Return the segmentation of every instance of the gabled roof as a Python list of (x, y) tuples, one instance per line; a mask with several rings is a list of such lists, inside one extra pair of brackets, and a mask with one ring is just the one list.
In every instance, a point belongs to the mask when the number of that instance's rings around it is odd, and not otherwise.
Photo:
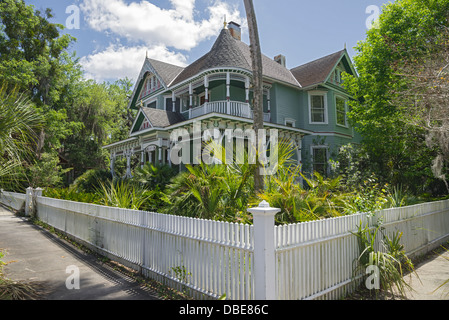
[(148, 58), (147, 59), (151, 65), (154, 69), (156, 73), (161, 79), (167, 87), (171, 84), (171, 82), (185, 69), (182, 67), (171, 64)]
[[(251, 54), (250, 47), (242, 41), (237, 40), (233, 37), (228, 29), (223, 29), (218, 37), (211, 50), (203, 56), (184, 69), (174, 81), (171, 86), (178, 84), (200, 73), (209, 69), (220, 68), (240, 68), (252, 72)], [(272, 59), (262, 55), (263, 71), (263, 75), (275, 80), (279, 80), (298, 87), (298, 83), (289, 70)]]
[(142, 110), (153, 127), (158, 128), (163, 128), (185, 121), (184, 117), (180, 113), (151, 108), (143, 107)]
[(323, 83), (327, 80), (329, 76), (336, 66), (346, 53), (346, 49), (345, 49), (305, 64), (290, 70), (292, 73), (303, 88)]
[(148, 120), (152, 128), (165, 128), (178, 123), (185, 121), (184, 117), (179, 113), (157, 109), (145, 107), (141, 107), (135, 119), (130, 131), (130, 134), (136, 133), (140, 131), (141, 127), (145, 120)]
[(148, 73), (154, 73), (158, 77), (162, 84), (164, 88), (168, 88), (171, 82), (175, 79), (177, 75), (185, 69), (185, 68), (174, 65), (156, 60), (150, 59), (147, 57), (144, 62), (143, 66), (140, 73), (135, 85), (133, 93), (129, 103), (128, 107), (133, 107), (137, 109), (135, 105)]

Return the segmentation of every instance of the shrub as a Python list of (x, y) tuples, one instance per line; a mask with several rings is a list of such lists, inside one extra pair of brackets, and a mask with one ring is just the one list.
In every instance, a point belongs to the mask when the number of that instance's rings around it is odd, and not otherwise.
[[(355, 262), (354, 271), (354, 275), (360, 273), (367, 274), (368, 269), (375, 266), (379, 283), (379, 287), (367, 288), (374, 291), (377, 298), (381, 292), (389, 292), (395, 295), (395, 290), (400, 296), (405, 297), (406, 291), (412, 288), (406, 281), (404, 277), (404, 273), (409, 271), (414, 272), (414, 267), (410, 259), (406, 256), (403, 245), (399, 244), (403, 233), (397, 232), (390, 237), (384, 233), (384, 229), (379, 225), (373, 228), (367, 226), (363, 227), (360, 225), (355, 235), (357, 236), (359, 245), (360, 253)], [(366, 277), (366, 281), (370, 280)]]
[(71, 187), (79, 192), (86, 193), (93, 193), (99, 188), (100, 188), (102, 183), (106, 183), (112, 180), (112, 173), (108, 170), (96, 169), (92, 169), (87, 171), (75, 180)]
[(133, 181), (138, 183), (153, 190), (159, 189), (160, 190), (164, 190), (167, 185), (169, 184), (171, 179), (176, 175), (178, 170), (167, 165), (163, 165), (147, 163), (141, 168), (137, 168), (134, 173)]
[(97, 190), (96, 194), (99, 199), (99, 204), (112, 207), (137, 210), (144, 210), (147, 202), (150, 201), (152, 195), (149, 190), (144, 189), (128, 180), (122, 179), (124, 180), (116, 180), (105, 183), (101, 183), (101, 187)]
[(46, 188), (43, 192), (43, 196), (50, 198), (79, 202), (95, 204), (98, 204), (100, 200), (97, 194), (93, 193), (80, 192), (72, 188)]

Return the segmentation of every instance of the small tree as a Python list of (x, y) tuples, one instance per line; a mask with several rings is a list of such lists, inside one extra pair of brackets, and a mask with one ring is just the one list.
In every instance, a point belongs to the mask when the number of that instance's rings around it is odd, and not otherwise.
[(64, 169), (59, 165), (60, 161), (59, 156), (55, 153), (43, 153), (40, 160), (37, 161), (34, 165), (29, 168), (30, 174), (30, 186), (34, 188), (41, 187), (41, 188), (52, 187), (59, 187), (63, 180), (63, 175), (72, 169)]
[[(445, 168), (449, 163), (449, 46), (449, 28), (444, 27), (443, 32), (435, 37), (429, 38), (425, 44), (425, 54), (422, 54), (423, 48), (407, 48), (407, 56), (402, 59), (392, 63), (392, 67), (395, 71), (395, 75), (399, 77), (401, 85), (391, 90), (393, 98), (392, 103), (402, 108), (402, 113), (409, 124), (423, 129), (426, 135), (426, 143), (429, 148), (437, 147), (439, 151), (432, 164), (432, 171), (435, 177), (444, 181), (449, 193), (449, 186), (446, 180)], [(391, 47), (398, 55), (406, 49), (396, 43)]]

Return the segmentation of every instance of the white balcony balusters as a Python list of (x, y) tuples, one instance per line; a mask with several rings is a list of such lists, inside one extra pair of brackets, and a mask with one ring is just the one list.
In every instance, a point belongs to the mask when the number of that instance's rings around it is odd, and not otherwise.
[[(252, 111), (249, 103), (234, 101), (215, 101), (213, 102), (207, 102), (200, 106), (195, 108), (191, 109), (190, 115), (190, 119), (196, 118), (207, 114), (214, 113), (225, 114), (242, 118), (253, 119), (253, 111)], [(264, 115), (264, 122), (271, 122), (270, 114), (266, 113)]]

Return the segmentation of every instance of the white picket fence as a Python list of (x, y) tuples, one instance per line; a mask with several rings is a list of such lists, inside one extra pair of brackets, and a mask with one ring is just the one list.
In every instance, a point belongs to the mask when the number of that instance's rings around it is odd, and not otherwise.
[(246, 225), (211, 221), (116, 208), (38, 197), (37, 202), (37, 212), (40, 220), (94, 247), (101, 252), (130, 263), (145, 275), (181, 290), (191, 290), (198, 299), (202, 294), (216, 299), (224, 293), (229, 299), (242, 300), (250, 300), (254, 295), (253, 280), (251, 276), (253, 245), (251, 241), (252, 226)]
[(15, 210), (19, 211), (23, 209), (24, 209), (26, 200), (26, 194), (23, 194), (11, 192), (0, 190), (0, 203), (2, 203), (7, 206), (14, 209)]
[[(449, 200), (422, 204), (406, 207), (387, 209), (376, 213), (372, 218), (366, 214), (360, 214), (299, 224), (275, 227), (277, 267), (277, 299), (338, 299), (354, 289), (355, 281), (353, 272), (354, 264), (360, 253), (357, 238), (354, 234), (360, 225), (374, 227), (380, 223), (385, 233), (391, 237), (395, 232), (403, 232), (401, 241), (409, 257), (421, 255), (437, 247), (449, 238)], [(383, 238), (379, 234), (377, 246), (382, 250), (380, 242)]]
[[(252, 225), (227, 223), (100, 206), (36, 196), (37, 216), (44, 222), (94, 248), (103, 254), (136, 269), (145, 275), (180, 290), (186, 290), (196, 298), (217, 298), (224, 294), (231, 300), (253, 300), (262, 297), (285, 300), (308, 299), (338, 299), (351, 292), (359, 282), (353, 273), (354, 260), (359, 256), (358, 242), (354, 233), (360, 224), (373, 226), (376, 222), (365, 213), (331, 219), (274, 227), (275, 208), (259, 208), (261, 217)], [(403, 232), (402, 242), (408, 255), (420, 255), (434, 249), (449, 238), (449, 201), (440, 201), (407, 207), (384, 210), (374, 214), (377, 221), (382, 220), (386, 233)], [(25, 195), (8, 195), (19, 200)]]

